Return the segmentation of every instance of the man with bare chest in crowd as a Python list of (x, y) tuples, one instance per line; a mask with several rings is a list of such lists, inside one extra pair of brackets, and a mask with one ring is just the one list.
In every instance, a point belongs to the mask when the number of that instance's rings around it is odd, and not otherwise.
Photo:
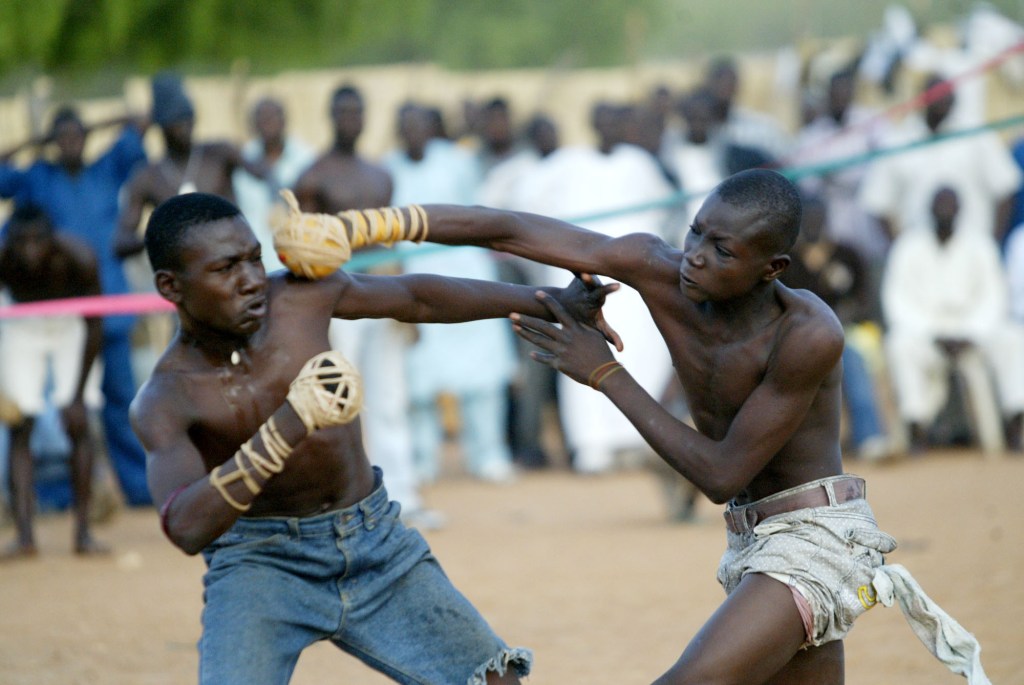
[(122, 259), (140, 253), (144, 247), (139, 228), (145, 211), (178, 194), (197, 191), (211, 193), (234, 202), (232, 175), (238, 167), (260, 178), (266, 175), (262, 166), (246, 161), (238, 148), (230, 143), (221, 141), (198, 143), (192, 139), (195, 120), (194, 108), (177, 75), (166, 73), (154, 77), (152, 119), (160, 128), (165, 145), (165, 156), (138, 169), (124, 186), (124, 205), (119, 217), (114, 251)]
[(294, 192), (303, 210), (312, 212), (335, 213), (346, 210), (385, 206), (391, 201), (392, 181), (387, 171), (359, 156), (355, 148), (364, 126), (364, 103), (360, 92), (352, 86), (342, 86), (334, 92), (331, 99), (330, 112), (334, 134), (333, 145), (297, 180)]
[[(389, 320), (362, 319), (357, 321), (334, 321), (330, 327), (331, 346), (345, 352), (361, 370), (365, 387), (366, 416), (363, 427), (374, 461), (389, 475), (389, 489), (392, 497), (403, 504), (403, 519), (426, 529), (441, 527), (441, 514), (423, 507), (413, 461), (413, 444), (408, 415), (407, 383), (404, 366), (394, 361), (404, 358), (416, 335), (416, 327)], [(391, 202), (393, 187), (391, 176), (386, 170), (358, 155), (357, 146), (364, 129), (365, 105), (361, 92), (353, 86), (343, 84), (331, 94), (329, 114), (334, 132), (333, 144), (297, 180), (293, 191), (303, 211), (334, 214), (347, 210), (385, 206)], [(401, 272), (401, 264), (393, 262), (370, 269), (370, 273), (397, 274)], [(369, 246), (364, 252), (378, 250), (378, 246)]]
[[(36, 556), (37, 552), (32, 523), (35, 507), (33, 458), (29, 444), (35, 420), (44, 409), (47, 383), (51, 384), (51, 401), (60, 409), (64, 428), (71, 442), (71, 481), (74, 500), (74, 551), (81, 556), (109, 551), (91, 537), (89, 515), (94, 450), (89, 433), (86, 403), (95, 407), (99, 399), (98, 374), (91, 373), (102, 342), (101, 319), (72, 316), (6, 319), (0, 326), (0, 387), (24, 418), (11, 428), (10, 469), (9, 479), (18, 538), (0, 555), (0, 559)], [(25, 204), (14, 211), (0, 246), (0, 287), (6, 289), (12, 301), (22, 303), (101, 294), (97, 260), (88, 246), (71, 236), (57, 233), (47, 216), (37, 207)]]

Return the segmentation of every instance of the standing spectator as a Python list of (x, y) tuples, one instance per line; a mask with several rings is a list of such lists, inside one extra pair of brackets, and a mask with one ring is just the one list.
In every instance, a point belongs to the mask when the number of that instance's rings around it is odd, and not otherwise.
[[(509, 441), (515, 463), (526, 468), (541, 468), (550, 465), (550, 458), (541, 442), (543, 413), (546, 406), (557, 408), (555, 393), (556, 373), (544, 365), (533, 363), (529, 356), (530, 345), (516, 338), (517, 361), (515, 374), (511, 382), (509, 400)], [(546, 160), (559, 149), (559, 131), (554, 121), (544, 114), (535, 114), (527, 124), (525, 135), (528, 144), (509, 158), (493, 167), (483, 179), (478, 195), (478, 204), (502, 209), (536, 211), (533, 199), (538, 190), (535, 186), (542, 176), (540, 170)], [(502, 255), (498, 265), (505, 281), (543, 286), (543, 265), (511, 255)]]
[(120, 214), (115, 249), (122, 259), (142, 252), (143, 246), (140, 223), (146, 211), (175, 195), (199, 191), (215, 194), (234, 202), (233, 173), (242, 167), (260, 179), (266, 175), (265, 169), (244, 159), (238, 148), (231, 143), (220, 141), (198, 143), (193, 140), (195, 111), (179, 77), (171, 73), (162, 73), (153, 78), (152, 119), (160, 128), (166, 148), (165, 156), (137, 170), (126, 184), (124, 205)]
[(799, 238), (792, 252), (792, 261), (780, 279), (789, 288), (810, 290), (834, 310), (848, 336), (842, 354), (842, 396), (850, 426), (850, 436), (856, 457), (867, 460), (876, 460), (888, 456), (890, 448), (879, 409), (874, 381), (865, 358), (865, 353), (854, 344), (851, 332), (870, 321), (875, 308), (867, 268), (857, 251), (830, 238), (825, 230), (828, 220), (828, 204), (817, 196), (805, 196)]
[[(11, 427), (9, 481), (18, 538), (0, 554), (0, 560), (37, 556), (38, 552), (33, 531), (33, 516), (35, 509), (34, 461), (29, 440), (37, 417), (45, 408), (47, 384), (51, 384), (51, 400), (61, 411), (62, 423), (71, 443), (71, 480), (74, 499), (74, 552), (82, 556), (109, 552), (91, 536), (89, 521), (94, 449), (89, 430), (87, 404), (94, 408), (99, 400), (99, 378), (94, 367), (102, 342), (101, 320), (76, 316), (6, 319), (0, 327), (0, 391), (15, 404), (23, 420)], [(69, 235), (56, 233), (47, 215), (37, 207), (23, 204), (15, 210), (0, 246), (0, 284), (9, 300), (20, 303), (87, 295), (98, 295), (101, 290), (97, 261), (89, 246)]]
[(927, 445), (927, 430), (948, 397), (948, 363), (969, 348), (976, 348), (989, 364), (995, 377), (1005, 421), (1008, 448), (1020, 451), (1024, 395), (1024, 327), (1010, 320), (1007, 286), (996, 243), (991, 237), (969, 229), (961, 220), (959, 197), (954, 188), (942, 187), (932, 196), (930, 226), (905, 231), (894, 243), (883, 282), (882, 297), (883, 309), (889, 329), (886, 343), (900, 414), (910, 431), (912, 451), (922, 451)]
[[(410, 393), (414, 446), (420, 477), (429, 482), (438, 477), (440, 451), (445, 430), (442, 412), (444, 397), (456, 400), (459, 414), (462, 451), (469, 473), (482, 480), (501, 483), (513, 479), (512, 459), (507, 437), (508, 389), (515, 366), (513, 336), (508, 321), (492, 319), (462, 323), (456, 326), (437, 324), (419, 324), (417, 340), (409, 351), (406, 366)], [(399, 112), (399, 135), (404, 147), (387, 155), (384, 162), (395, 182), (394, 205), (434, 203), (472, 205), (476, 201), (480, 178), (473, 157), (448, 141), (434, 139), (428, 111), (417, 104), (404, 105)], [(405, 251), (404, 267), (408, 271), (500, 281), (496, 260), (483, 249), (469, 247), (422, 254), (415, 247)]]
[[(862, 184), (859, 197), (865, 209), (877, 217), (890, 238), (903, 231), (932, 226), (931, 205), (936, 192), (944, 186), (956, 191), (960, 207), (957, 222), (963, 232), (1001, 240), (1007, 226), (1013, 194), (1021, 185), (1022, 175), (999, 137), (993, 131), (975, 135), (941, 140), (877, 160), (871, 166)], [(926, 143), (941, 134), (954, 131), (946, 123), (955, 100), (952, 90), (948, 90), (928, 104), (922, 116), (909, 117), (905, 130), (898, 132), (892, 144)], [(943, 82), (938, 76), (932, 76), (926, 82), (924, 91)]]
[[(873, 110), (855, 105), (856, 71), (844, 68), (830, 77), (824, 110), (799, 132), (795, 150), (789, 161), (795, 165), (817, 165), (865, 155), (881, 146), (884, 130), (881, 120)], [(801, 183), (802, 190), (820, 196), (826, 205), (828, 239), (856, 250), (867, 269), (866, 297), (876, 304), (879, 284), (890, 240), (876, 218), (859, 203), (858, 195), (866, 169), (864, 164), (843, 166), (805, 179)], [(871, 318), (879, 319), (878, 305), (874, 304), (869, 313)]]
[(704, 200), (713, 188), (725, 178), (724, 151), (713, 136), (714, 130), (713, 110), (715, 102), (710, 92), (702, 88), (682, 98), (679, 107), (686, 124), (682, 138), (668, 151), (666, 159), (668, 165), (674, 172), (686, 194), (685, 216), (677, 235), (668, 236), (673, 244), (681, 246), (687, 232)]
[[(6, 164), (0, 165), (0, 196), (14, 198), (16, 206), (30, 204), (40, 207), (47, 215), (58, 232), (75, 237), (92, 249), (98, 265), (101, 288), (104, 294), (124, 294), (130, 290), (123, 267), (115, 251), (120, 192), (127, 179), (146, 159), (141, 137), (148, 123), (144, 120), (127, 116), (108, 123), (125, 123), (120, 136), (108, 150), (93, 161), (86, 163), (83, 154), (88, 135), (97, 127), (88, 128), (73, 108), (62, 108), (55, 114), (48, 139), (58, 148), (55, 161), (40, 159), (24, 170)], [(131, 363), (131, 335), (136, 321), (133, 316), (109, 316), (102, 321), (103, 392), (104, 402), (102, 417), (106, 447), (126, 501), (131, 506), (146, 506), (152, 502), (146, 482), (145, 455), (128, 424), (128, 407), (137, 389)]]
[(315, 156), (311, 149), (297, 137), (287, 134), (286, 114), (283, 104), (275, 98), (265, 97), (255, 102), (250, 113), (250, 124), (255, 137), (242, 147), (242, 157), (250, 164), (267, 170), (264, 178), (259, 178), (242, 169), (235, 170), (233, 181), (234, 191), (240, 208), (263, 247), (262, 254), (263, 263), (268, 272), (283, 268), (274, 248), (269, 223), (270, 209), (280, 202), (279, 191), (283, 188), (293, 188), (300, 175), (314, 162)]
[[(413, 460), (413, 441), (408, 415), (408, 389), (403, 362), (415, 333), (412, 325), (385, 319), (333, 321), (330, 328), (331, 344), (355, 362), (363, 373), (365, 405), (362, 421), (368, 448), (373, 460), (387, 475), (391, 497), (402, 504), (402, 517), (405, 522), (425, 529), (438, 528), (444, 523), (440, 514), (424, 507)], [(357, 147), (364, 128), (365, 105), (362, 93), (352, 85), (342, 85), (331, 94), (329, 114), (334, 133), (332, 144), (296, 182), (295, 193), (303, 210), (328, 213), (384, 206), (392, 202), (393, 182), (387, 170), (359, 155)], [(371, 270), (377, 273), (399, 273), (395, 267), (391, 264)]]
[(791, 139), (781, 125), (770, 115), (740, 106), (736, 101), (739, 85), (739, 72), (735, 61), (729, 57), (723, 57), (713, 61), (706, 72), (703, 86), (712, 96), (715, 133), (728, 154), (732, 151), (755, 151), (759, 157), (770, 159), (783, 159), (791, 147)]
[[(649, 209), (601, 217), (602, 213), (626, 209), (665, 199), (675, 192), (647, 151), (623, 142), (623, 122), (620, 108), (608, 102), (597, 102), (591, 110), (591, 124), (597, 138), (596, 147), (564, 147), (546, 159), (536, 180), (543, 181), (544, 194), (535, 194), (534, 211), (540, 214), (577, 220), (585, 227), (608, 236), (616, 237), (640, 231), (664, 233), (667, 213), (664, 209)], [(571, 455), (573, 468), (579, 473), (603, 473), (615, 468), (617, 453), (645, 449), (643, 438), (604, 395), (559, 376), (558, 381), (559, 408), (567, 446)], [(631, 365), (639, 382), (652, 393), (659, 394), (671, 370), (668, 352), (646, 307), (635, 290), (624, 285), (604, 306), (606, 318), (613, 327), (635, 331), (622, 356)], [(547, 282), (569, 281), (570, 274), (562, 269), (548, 270)]]

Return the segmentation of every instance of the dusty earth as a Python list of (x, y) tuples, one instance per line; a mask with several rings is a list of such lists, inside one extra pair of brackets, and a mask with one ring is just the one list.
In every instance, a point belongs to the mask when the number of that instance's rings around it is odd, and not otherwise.
[[(448, 514), (448, 527), (426, 535), (451, 577), (509, 642), (535, 650), (535, 668), (527, 683), (641, 684), (650, 682), (674, 661), (692, 635), (723, 598), (713, 573), (725, 540), (719, 507), (701, 501), (696, 524), (668, 523), (658, 484), (641, 468), (587, 479), (559, 469), (526, 474), (511, 487), (483, 486), (453, 472), (426, 492), (430, 504)], [(197, 660), (194, 645), (199, 633), (201, 560), (182, 555), (161, 536), (153, 510), (122, 511), (97, 534), (116, 548), (108, 559), (77, 559), (70, 554), (70, 528), (67, 515), (48, 516), (39, 521), (41, 558), (0, 566), (0, 684), (159, 685), (195, 682)], [(849, 471), (868, 477), (869, 498), (882, 525), (902, 542), (889, 561), (909, 567), (926, 591), (981, 640), (985, 669), (997, 685), (1024, 684), (1024, 584), (1018, 575), (1024, 566), (1024, 497), (1024, 458), (987, 459), (974, 452), (945, 452), (887, 465), (849, 464)], [(860, 620), (846, 643), (847, 684), (931, 685), (966, 682), (937, 663), (917, 640), (897, 609), (875, 608)], [(389, 683), (331, 645), (319, 644), (302, 655), (293, 682), (298, 685)]]

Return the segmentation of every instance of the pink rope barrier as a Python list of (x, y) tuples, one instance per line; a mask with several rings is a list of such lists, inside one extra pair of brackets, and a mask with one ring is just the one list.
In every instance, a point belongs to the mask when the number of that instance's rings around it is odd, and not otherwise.
[(73, 315), (89, 317), (121, 315), (174, 311), (174, 306), (155, 293), (134, 293), (130, 294), (79, 297), (20, 303), (0, 307), (0, 319), (31, 317), (45, 317), (63, 315)]

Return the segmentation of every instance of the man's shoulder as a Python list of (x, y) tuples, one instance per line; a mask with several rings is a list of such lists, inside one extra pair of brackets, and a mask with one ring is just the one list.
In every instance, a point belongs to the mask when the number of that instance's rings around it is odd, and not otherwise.
[(786, 323), (787, 334), (810, 345), (813, 341), (827, 346), (838, 342), (841, 346), (844, 336), (842, 325), (835, 313), (818, 295), (808, 290), (795, 290), (779, 284), (780, 297), (785, 306), (784, 316)]

